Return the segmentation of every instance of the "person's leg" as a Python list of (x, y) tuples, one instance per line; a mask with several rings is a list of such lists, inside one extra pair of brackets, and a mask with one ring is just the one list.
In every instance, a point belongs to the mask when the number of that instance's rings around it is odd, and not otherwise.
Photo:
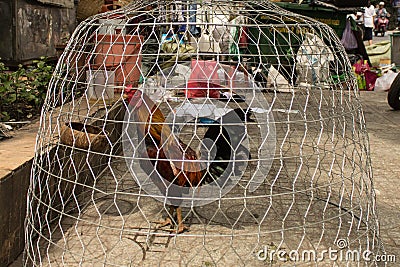
[(368, 45), (372, 45), (372, 28), (370, 27), (364, 27), (364, 41), (367, 41), (368, 43)]

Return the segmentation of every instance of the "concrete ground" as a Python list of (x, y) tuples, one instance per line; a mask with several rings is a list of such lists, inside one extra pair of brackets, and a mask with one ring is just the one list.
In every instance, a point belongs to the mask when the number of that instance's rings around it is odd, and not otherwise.
[[(400, 145), (397, 138), (400, 125), (400, 111), (394, 111), (387, 105), (387, 93), (383, 92), (361, 92), (361, 98), (364, 110), (370, 142), (371, 154), (377, 200), (377, 208), (380, 220), (381, 229), (381, 236), (388, 254), (392, 254), (396, 255), (397, 261), (393, 266), (399, 266), (400, 262), (400, 197), (398, 189), (400, 174), (400, 167), (396, 160), (396, 155), (400, 155)], [(385, 41), (390, 40), (390, 35), (397, 31), (390, 31), (384, 36), (373, 37), (373, 44)]]
[(387, 105), (387, 93), (383, 92), (361, 92), (361, 97), (364, 109), (369, 137), (372, 162), (377, 200), (377, 208), (380, 220), (381, 229), (381, 237), (385, 245), (385, 248), (388, 254), (393, 254), (397, 256), (397, 262), (391, 266), (399, 266), (400, 262), (400, 198), (399, 189), (400, 167), (396, 156), (400, 155), (400, 143), (398, 138), (400, 127), (400, 111), (394, 111)]
[[(400, 169), (396, 156), (400, 154), (400, 143), (397, 138), (397, 134), (400, 126), (400, 111), (394, 111), (387, 105), (387, 93), (383, 92), (360, 92), (369, 135), (370, 147), (377, 201), (377, 206), (380, 222), (381, 237), (388, 255), (396, 255), (397, 263), (389, 263), (388, 266), (397, 266), (400, 261), (400, 196), (398, 187), (400, 174)], [(22, 257), (21, 257), (11, 265), (11, 267), (18, 267), (22, 266)]]
[(388, 31), (383, 37), (379, 35), (380, 36), (373, 36), (373, 44), (380, 43), (378, 42), (386, 41), (390, 40), (390, 35), (398, 31), (394, 30), (396, 31)]

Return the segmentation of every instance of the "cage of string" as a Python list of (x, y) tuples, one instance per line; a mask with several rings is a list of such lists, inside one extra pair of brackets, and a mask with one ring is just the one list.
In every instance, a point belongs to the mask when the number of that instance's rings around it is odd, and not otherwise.
[[(144, 266), (165, 265), (214, 266), (261, 265), (280, 260), (257, 252), (263, 249), (301, 252), (315, 250), (317, 254), (329, 248), (368, 250), (378, 253), (384, 252), (379, 236), (367, 135), (357, 89), (346, 54), (333, 30), (320, 22), (280, 9), (269, 1), (135, 1), (121, 9), (88, 18), (77, 27), (59, 61), (51, 82), (42, 115), (29, 189), (26, 235), (25, 264), (36, 266)], [(284, 259), (295, 266), (303, 266), (306, 262), (288, 257)], [(339, 260), (324, 259), (325, 265), (346, 265)], [(373, 261), (359, 263), (366, 266), (378, 264)]]

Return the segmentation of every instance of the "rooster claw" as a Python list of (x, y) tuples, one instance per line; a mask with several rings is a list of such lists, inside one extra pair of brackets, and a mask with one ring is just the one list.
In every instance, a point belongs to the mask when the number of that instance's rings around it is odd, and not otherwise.
[(184, 225), (182, 225), (176, 230), (174, 231), (178, 234), (188, 231), (190, 231), (190, 228)]
[[(180, 234), (190, 230), (190, 228), (186, 226), (181, 226), (183, 227), (178, 227), (178, 229), (163, 229), (163, 230), (171, 233)], [(159, 229), (158, 227), (157, 229)]]
[[(157, 224), (156, 229), (157, 230), (169, 225), (171, 227), (175, 225), (170, 218), (168, 218), (163, 221), (155, 221), (151, 222)], [(190, 228), (182, 224), (181, 223), (178, 227), (178, 229), (162, 229), (164, 230), (173, 233), (179, 234), (190, 230)]]
[(173, 223), (171, 219), (169, 218), (168, 218), (163, 221), (153, 221), (151, 222), (157, 224), (156, 229), (159, 229), (163, 227), (168, 226), (168, 225), (173, 226)]

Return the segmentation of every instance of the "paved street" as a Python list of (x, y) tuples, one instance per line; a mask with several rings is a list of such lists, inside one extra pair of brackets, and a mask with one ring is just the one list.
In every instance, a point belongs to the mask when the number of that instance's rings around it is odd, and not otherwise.
[(387, 105), (387, 93), (383, 92), (361, 92), (361, 97), (364, 109), (370, 142), (370, 147), (375, 185), (377, 196), (377, 205), (381, 228), (381, 237), (384, 243), (387, 253), (396, 255), (397, 263), (389, 266), (399, 266), (400, 262), (400, 202), (399, 185), (400, 169), (399, 162), (397, 158), (400, 154), (400, 141), (398, 138), (400, 126), (400, 111), (394, 111)]
[(385, 36), (382, 37), (382, 35), (381, 37), (379, 33), (379, 36), (376, 37), (374, 34), (373, 39), (373, 44), (378, 43), (383, 41), (387, 41), (390, 40), (390, 34), (391, 34), (395, 31), (390, 31), (386, 33)]
[[(378, 211), (381, 225), (381, 236), (388, 254), (395, 254), (398, 262), (392, 266), (399, 266), (400, 262), (400, 198), (398, 186), (399, 185), (400, 169), (396, 156), (400, 154), (400, 144), (397, 138), (400, 125), (400, 112), (391, 110), (387, 103), (387, 93), (367, 92), (361, 92), (361, 96), (369, 134), (372, 160), (377, 198)], [(384, 37), (378, 36), (373, 38), (373, 44), (385, 41), (390, 40), (390, 35), (393, 31), (387, 33)]]

